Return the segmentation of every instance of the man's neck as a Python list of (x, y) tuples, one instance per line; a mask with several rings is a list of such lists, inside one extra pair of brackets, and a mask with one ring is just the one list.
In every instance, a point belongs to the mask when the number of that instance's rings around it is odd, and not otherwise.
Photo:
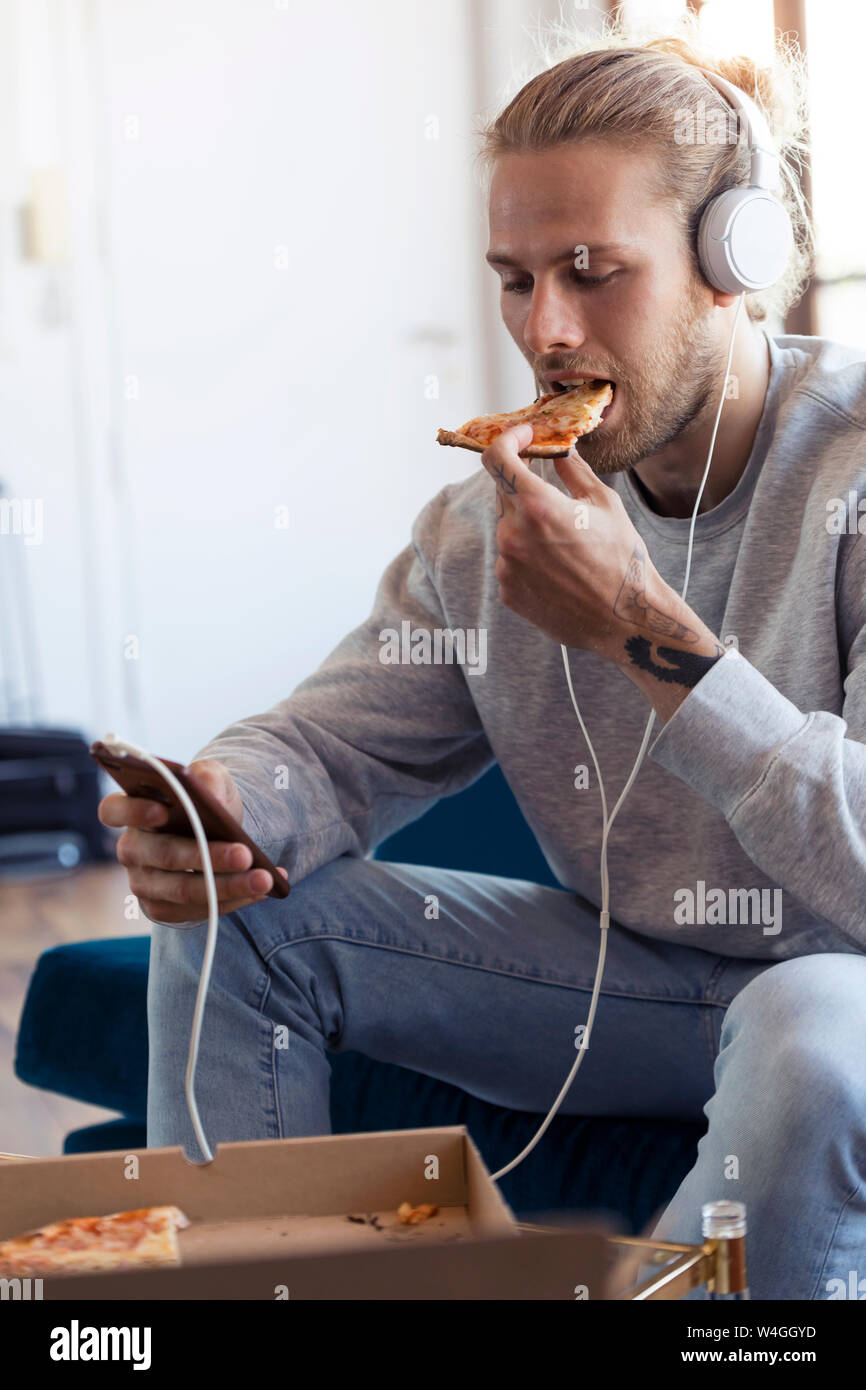
[[(735, 487), (749, 460), (765, 400), (770, 370), (769, 352), (763, 332), (747, 320), (748, 332), (739, 330), (732, 360), (730, 376), (736, 386), (723, 407), (710, 470), (701, 499), (699, 515), (719, 505)], [(648, 505), (661, 516), (691, 517), (706, 464), (718, 402), (717, 392), (698, 419), (685, 431), (656, 455), (644, 459), (631, 470)]]

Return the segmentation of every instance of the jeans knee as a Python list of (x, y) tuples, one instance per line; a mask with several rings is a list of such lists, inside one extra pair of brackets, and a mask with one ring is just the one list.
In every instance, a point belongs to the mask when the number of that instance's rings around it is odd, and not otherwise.
[(733, 1044), (744, 1049), (747, 1067), (765, 1093), (767, 1105), (782, 1104), (791, 1112), (827, 1114), (847, 1105), (862, 1110), (866, 1102), (866, 1071), (862, 1060), (866, 1046), (866, 1012), (862, 1003), (866, 992), (866, 956), (828, 953), (795, 958), (773, 965), (754, 978), (737, 994), (726, 1012), (721, 1035), (721, 1054)]
[(401, 921), (403, 913), (402, 904), (412, 891), (388, 863), (347, 855), (342, 855), (322, 865), (294, 886), (281, 908), (286, 914), (285, 920), (291, 935), (301, 926), (314, 932), (325, 931), (337, 925), (341, 935), (350, 938), (356, 933), (368, 937), (371, 926), (379, 940), (384, 940), (384, 925), (392, 915)]
[(321, 908), (323, 903), (332, 901), (348, 894), (357, 895), (377, 867), (375, 862), (349, 855), (342, 855), (323, 864), (292, 886), (289, 896), (285, 901), (287, 907), (291, 912), (306, 911), (311, 908)]

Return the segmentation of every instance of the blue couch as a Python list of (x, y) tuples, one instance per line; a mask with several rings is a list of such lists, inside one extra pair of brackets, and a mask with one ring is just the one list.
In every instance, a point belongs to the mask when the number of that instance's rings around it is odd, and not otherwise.
[[(28, 989), (19, 1030), (15, 1070), (21, 1081), (118, 1112), (122, 1117), (68, 1134), (63, 1150), (68, 1153), (144, 1147), (145, 1141), (147, 1058), (146, 986), (150, 942), (148, 936), (83, 942), (46, 951), (39, 959)], [(574, 1209), (613, 1212), (630, 1232), (640, 1231), (672, 1196), (695, 1160), (698, 1141), (706, 1125), (654, 1119), (591, 1119), (558, 1116), (534, 1152), (500, 1183), (503, 1195), (517, 1213)], [(375, 1062), (355, 1052), (332, 1057), (331, 1118), (335, 1134), (465, 1123), (493, 1172), (524, 1148), (543, 1116), (513, 1112), (480, 1100), (451, 1085), (401, 1067)], [(558, 887), (498, 767), (494, 767), (465, 791), (442, 802), (378, 847), (376, 858), (502, 874)]]

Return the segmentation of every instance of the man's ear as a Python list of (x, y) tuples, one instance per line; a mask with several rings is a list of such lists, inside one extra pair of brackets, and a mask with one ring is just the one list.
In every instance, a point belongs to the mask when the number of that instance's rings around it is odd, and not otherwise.
[(716, 307), (728, 308), (732, 306), (738, 299), (740, 295), (713, 289), (713, 300)]

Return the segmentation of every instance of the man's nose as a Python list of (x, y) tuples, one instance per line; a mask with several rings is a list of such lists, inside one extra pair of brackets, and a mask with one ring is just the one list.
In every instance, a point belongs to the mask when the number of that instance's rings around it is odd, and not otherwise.
[(556, 350), (574, 350), (582, 345), (586, 338), (579, 311), (572, 297), (565, 295), (560, 287), (537, 279), (532, 289), (528, 316), (524, 325), (523, 335), (526, 347), (537, 356)]

